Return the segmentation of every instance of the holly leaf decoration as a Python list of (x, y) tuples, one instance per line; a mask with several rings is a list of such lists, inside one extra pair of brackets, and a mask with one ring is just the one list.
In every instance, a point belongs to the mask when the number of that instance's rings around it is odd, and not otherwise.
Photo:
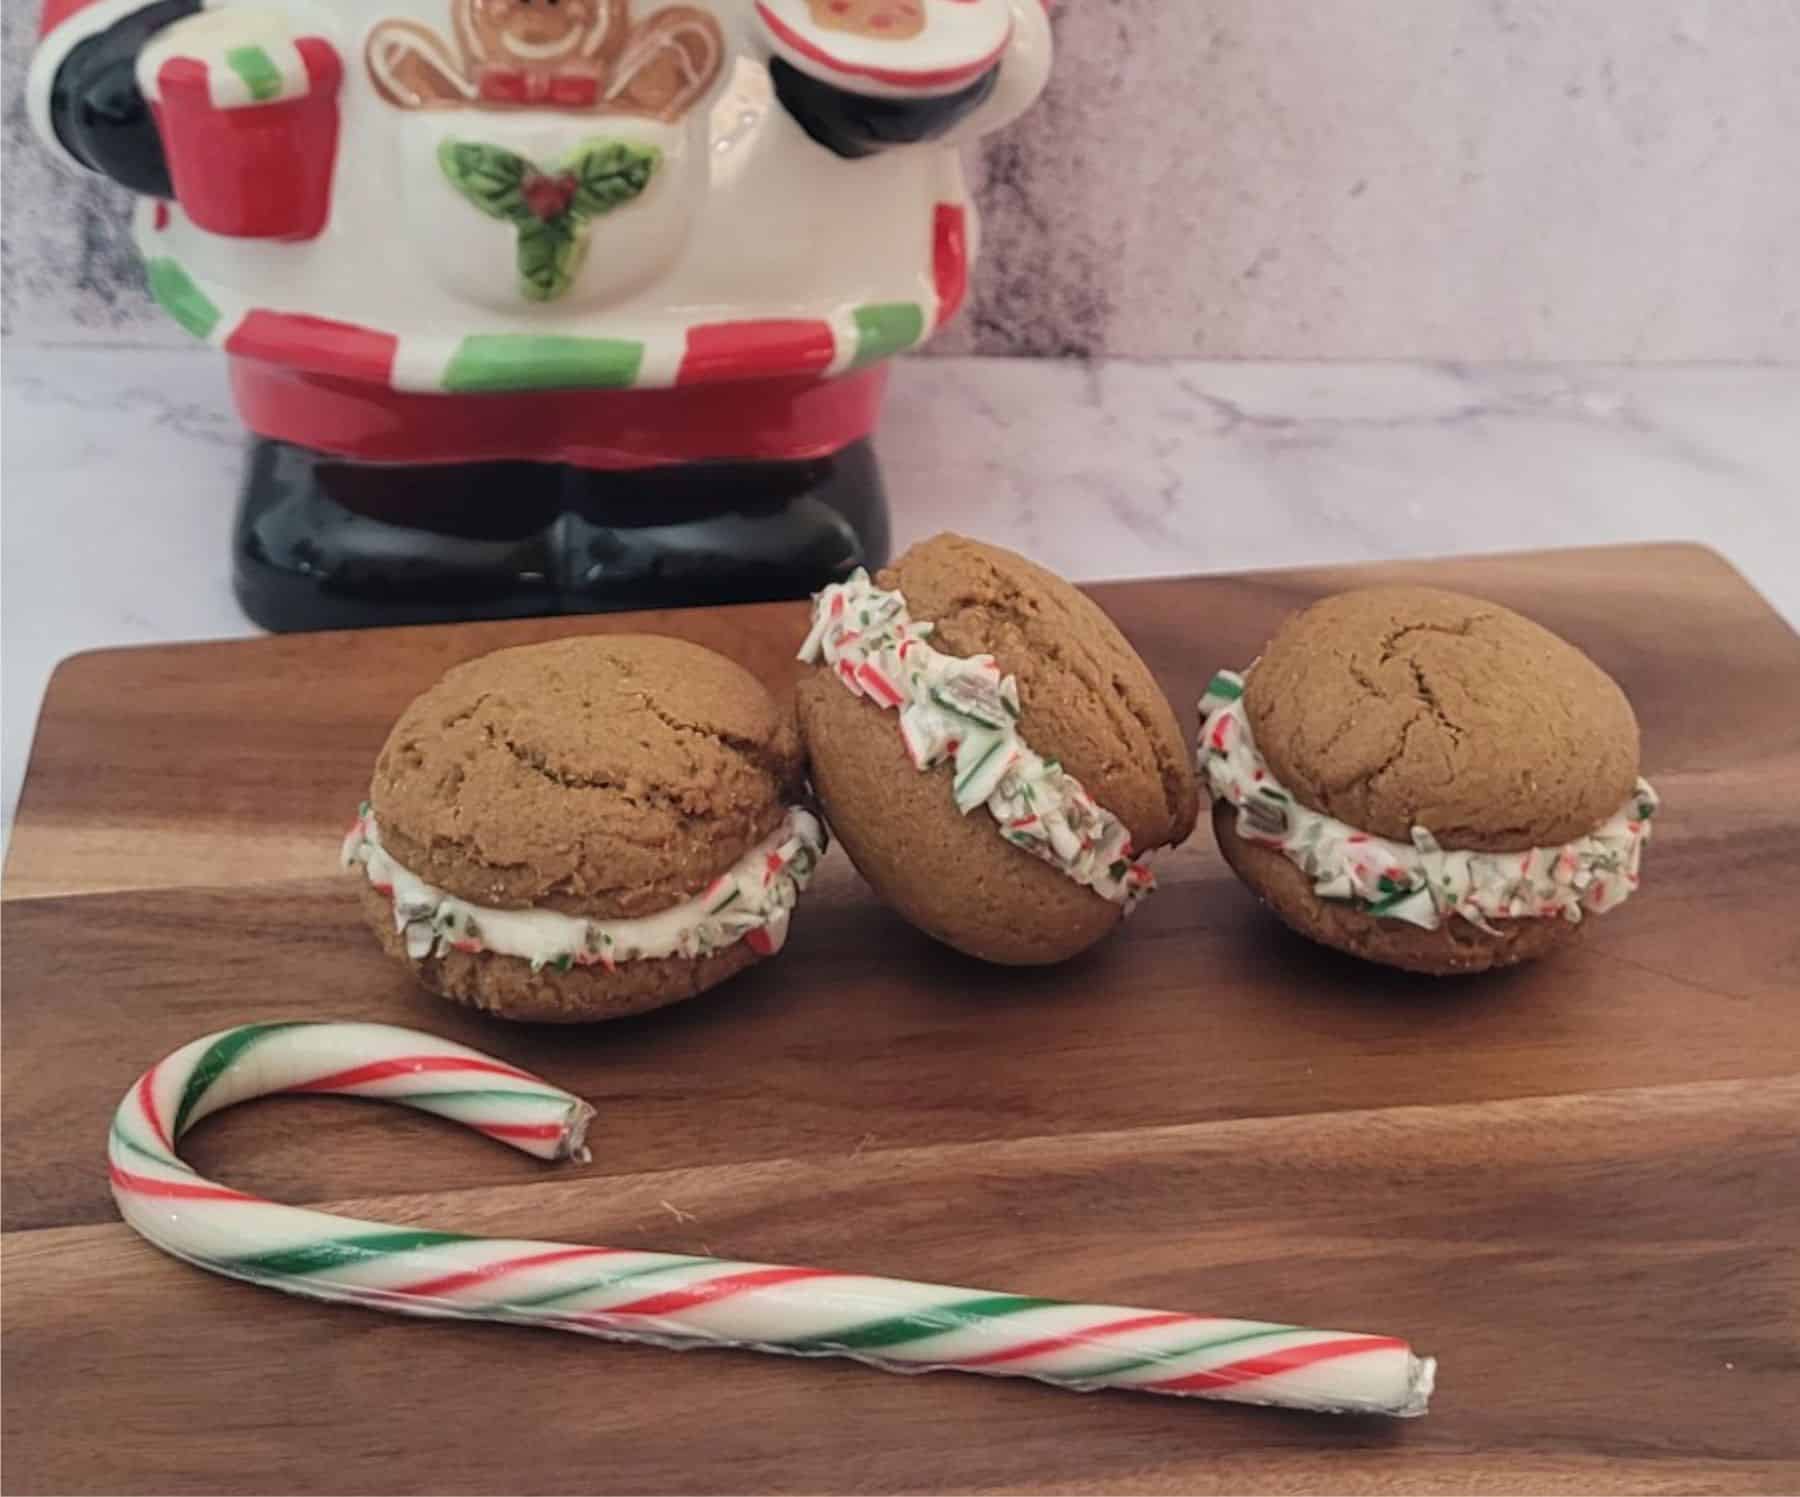
[(586, 225), (571, 213), (544, 221), (533, 220), (519, 225), (517, 259), (521, 293), (527, 301), (544, 302), (556, 299), (568, 289), (585, 255), (587, 242)]
[(661, 160), (660, 149), (620, 141), (591, 140), (577, 147), (565, 160), (565, 168), (575, 176), (577, 183), (573, 210), (589, 216), (601, 216), (639, 196), (648, 185)]
[(524, 225), (534, 219), (523, 192), (524, 182), (536, 172), (529, 161), (503, 148), (480, 143), (446, 140), (438, 147), (438, 161), (447, 180), (456, 191), (487, 216)]
[(590, 222), (643, 194), (662, 159), (660, 149), (623, 141), (594, 139), (580, 145), (552, 172), (502, 147), (448, 139), (437, 150), (439, 165), (452, 188), (487, 216), (515, 224), (518, 233), (517, 258), (520, 294), (529, 302), (548, 302), (565, 294), (585, 258)]

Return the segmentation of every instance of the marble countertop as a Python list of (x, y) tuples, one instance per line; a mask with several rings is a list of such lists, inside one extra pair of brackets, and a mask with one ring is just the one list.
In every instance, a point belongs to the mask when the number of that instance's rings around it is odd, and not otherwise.
[[(937, 357), (901, 363), (880, 445), (894, 502), (896, 547), (945, 527), (1004, 543), (1080, 580), (1646, 540), (1698, 540), (1724, 553), (1791, 621), (1800, 620), (1800, 368), (1767, 366), (1480, 368), (1412, 364), (1082, 363)], [(226, 394), (223, 362), (203, 351), (30, 347), (11, 344), (4, 367), (3, 545), (0, 549), (0, 669), (4, 827), (9, 830), (41, 696), (55, 663), (72, 652), (107, 646), (252, 635), (229, 590), (228, 533), (242, 443)]]

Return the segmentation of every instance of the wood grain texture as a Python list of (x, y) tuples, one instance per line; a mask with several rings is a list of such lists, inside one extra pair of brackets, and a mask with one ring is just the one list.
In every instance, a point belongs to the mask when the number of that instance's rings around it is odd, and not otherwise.
[[(1428, 580), (1492, 595), (1574, 638), (1624, 683), (1644, 722), (1647, 770), (1666, 799), (1641, 896), (1595, 925), (1567, 959), (1448, 986), (1373, 970), (1297, 942), (1256, 909), (1204, 837), (1159, 864), (1165, 888), (1114, 941), (1050, 973), (988, 971), (927, 943), (872, 902), (838, 852), (829, 857), (783, 957), (693, 1005), (584, 1033), (498, 1026), (418, 994), (367, 938), (349, 884), (325, 871), (388, 722), (447, 663), (502, 644), (584, 628), (658, 628), (713, 644), (780, 684), (802, 614), (792, 607), (172, 647), (78, 658), (53, 683), (20, 811), (4, 902), (3, 1487), (20, 1491), (1490, 1491), (1779, 1492), (1800, 1486), (1800, 939), (1794, 916), (1800, 799), (1800, 641), (1709, 552), (1665, 547), (1096, 588), (1186, 715), (1213, 666), (1245, 662), (1284, 612), (1321, 592), (1378, 578)], [(599, 1106), (592, 1166), (550, 1170), (427, 1117), (324, 1098), (261, 1104), (201, 1125), (189, 1157), (244, 1188), (385, 1220), (853, 1268), (1053, 1295), (1281, 1318), (1406, 1335), (1443, 1362), (1432, 1415), (1406, 1424), (1337, 1420), (719, 1353), (666, 1354), (511, 1328), (417, 1324), (299, 1302), (205, 1276), (156, 1254), (116, 1221), (99, 1167), (105, 1117), (143, 1065), (205, 1029), (266, 1017), (383, 1018), (453, 1036), (544, 1072)]]

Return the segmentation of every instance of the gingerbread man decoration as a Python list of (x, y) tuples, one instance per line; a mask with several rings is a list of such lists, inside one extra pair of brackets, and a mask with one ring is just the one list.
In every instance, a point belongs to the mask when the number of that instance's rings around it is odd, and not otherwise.
[(634, 23), (629, 0), (452, 0), (453, 43), (425, 24), (396, 17), (375, 24), (365, 46), (365, 61), (373, 86), (387, 102), (406, 110), (543, 108), (641, 116), (673, 123), (709, 90), (723, 65), (725, 46), (718, 22), (707, 12), (687, 5), (670, 6)]

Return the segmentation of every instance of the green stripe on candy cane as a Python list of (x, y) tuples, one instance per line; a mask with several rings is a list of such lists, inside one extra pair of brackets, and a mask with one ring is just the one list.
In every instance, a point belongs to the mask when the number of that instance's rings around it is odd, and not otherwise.
[(185, 1130), (196, 1108), (213, 1084), (232, 1067), (245, 1052), (270, 1035), (302, 1027), (305, 1020), (247, 1025), (227, 1032), (219, 1037), (196, 1064), (184, 1088), (170, 1132), (177, 1141)]
[(214, 1259), (221, 1271), (262, 1276), (303, 1276), (321, 1273), (328, 1270), (365, 1264), (423, 1248), (478, 1240), (463, 1234), (426, 1230), (389, 1230), (319, 1241), (264, 1253)]
[[(165, 1089), (182, 1091), (184, 1125), (248, 1052), (258, 1058), (229, 1088), (233, 1102), (251, 1094), (357, 1092), (373, 1080), (426, 1079), (447, 1071), (501, 1071), (542, 1092), (557, 1121), (527, 1128), (501, 1123), (473, 1097), (459, 1122), (543, 1158), (577, 1155), (592, 1110), (574, 1096), (460, 1046), (384, 1025), (250, 1025), (191, 1045), (148, 1072), (122, 1101), (110, 1146), (113, 1193), (127, 1224), (159, 1248), (192, 1264), (289, 1293), (438, 1318), (495, 1320), (660, 1345), (710, 1344), (800, 1355), (843, 1355), (889, 1370), (959, 1369), (1083, 1389), (1107, 1385), (1161, 1393), (1371, 1413), (1414, 1414), (1425, 1411), (1434, 1366), (1394, 1339), (1046, 1299), (825, 1270), (546, 1242), (499, 1240), (342, 1218), (272, 1203), (215, 1184), (149, 1148), (144, 1098)], [(1291, 1333), (1295, 1342), (1248, 1356), (1234, 1355), (1235, 1342)], [(1205, 1318), (1200, 1340), (1169, 1350), (1172, 1326)], [(163, 1171), (128, 1168), (139, 1155)], [(1086, 1347), (1088, 1367), (1067, 1371)], [(1103, 1344), (1113, 1361), (1094, 1368)], [(392, 1090), (387, 1100), (415, 1100)]]
[(1294, 1333), (1297, 1328), (1289, 1325), (1273, 1325), (1264, 1328), (1182, 1345), (1148, 1355), (1112, 1361), (1094, 1366), (1067, 1370), (1062, 1375), (1072, 1380), (1106, 1379), (1151, 1366), (1163, 1365), (1203, 1351)]
[(192, 1167), (175, 1157), (145, 1147), (131, 1138), (116, 1119), (111, 1126), (110, 1135), (112, 1142), (144, 1159), (167, 1168), (177, 1169), (187, 1173), (193, 1173)]
[(889, 1348), (966, 1329), (983, 1322), (997, 1320), (1026, 1311), (1060, 1305), (1057, 1300), (1011, 1295), (991, 1295), (966, 1298), (945, 1305), (875, 1320), (840, 1331), (784, 1342), (789, 1349), (798, 1351), (818, 1349), (873, 1350)]
[(538, 1308), (567, 1301), (584, 1294), (603, 1291), (619, 1284), (716, 1261), (705, 1257), (677, 1257), (672, 1260), (587, 1281), (577, 1285), (522, 1298), (509, 1298), (505, 1303), (505, 1309)]

